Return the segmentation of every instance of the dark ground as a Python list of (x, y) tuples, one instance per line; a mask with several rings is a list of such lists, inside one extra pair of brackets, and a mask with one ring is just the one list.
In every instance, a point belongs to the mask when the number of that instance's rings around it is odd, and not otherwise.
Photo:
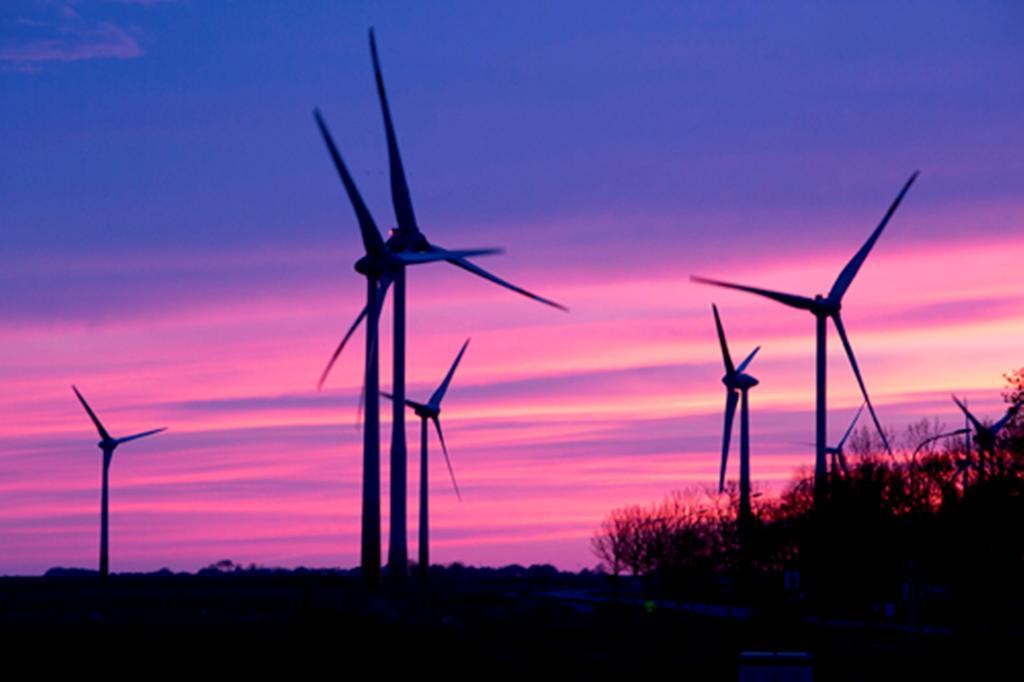
[(978, 630), (924, 633), (877, 625), (815, 626), (783, 608), (745, 620), (705, 616), (637, 599), (614, 600), (608, 576), (563, 574), (541, 567), (500, 571), (436, 570), (428, 589), (413, 579), (403, 588), (366, 589), (357, 574), (328, 571), (238, 571), (225, 573), (114, 575), (104, 589), (94, 574), (0, 579), (0, 641), (7, 668), (26, 663), (39, 672), (93, 673), (109, 661), (113, 673), (149, 678), (154, 673), (225, 675), (332, 673), (340, 677), (417, 671), (486, 679), (510, 673), (611, 675), (670, 674), (672, 679), (738, 679), (738, 653), (749, 650), (809, 651), (815, 658), (815, 680), (844, 680), (984, 678), (1002, 662), (1012, 660), (1024, 641)]

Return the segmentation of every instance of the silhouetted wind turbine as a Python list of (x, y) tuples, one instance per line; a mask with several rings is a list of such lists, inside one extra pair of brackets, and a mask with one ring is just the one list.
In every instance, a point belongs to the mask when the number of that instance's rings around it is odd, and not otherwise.
[(863, 403), (854, 416), (842, 438), (836, 446), (826, 448), (827, 454), (832, 457), (831, 464), (831, 469), (833, 476), (836, 475), (837, 463), (843, 474), (848, 476), (848, 469), (844, 451), (844, 447), (845, 443), (853, 431), (857, 422), (863, 411), (865, 405)]
[(717, 332), (726, 372), (722, 379), (726, 389), (726, 402), (719, 493), (723, 491), (732, 428), (737, 402), (741, 402), (740, 455), (740, 504), (738, 518), (741, 527), (747, 528), (752, 517), (750, 481), (749, 422), (748, 391), (759, 383), (757, 379), (745, 373), (745, 369), (760, 350), (760, 346), (756, 347), (738, 367), (734, 366), (731, 357), (717, 307), (713, 304), (713, 310)]
[(166, 430), (166, 426), (121, 438), (113, 438), (105, 428), (77, 388), (72, 384), (73, 390), (95, 426), (101, 439), (98, 444), (103, 454), (102, 477), (101, 521), (100, 555), (99, 570), (101, 579), (105, 579), (109, 576), (108, 539), (108, 503), (109, 495), (108, 491), (109, 469), (114, 451), (121, 444), (161, 432)]
[(827, 296), (817, 295), (812, 298), (695, 276), (691, 277), (692, 281), (748, 292), (774, 300), (787, 306), (808, 311), (816, 317), (816, 449), (815, 472), (815, 500), (821, 502), (826, 491), (825, 485), (827, 472), (826, 375), (826, 323), (829, 318), (833, 320), (872, 418), (887, 450), (892, 452), (871, 402), (840, 315), (843, 297), (882, 232), (917, 176), (916, 171), (907, 181), (872, 234), (839, 275)]
[[(363, 466), (361, 564), (364, 577), (370, 581), (376, 581), (380, 574), (380, 442), (379, 403), (378, 319), (387, 289), (403, 273), (405, 265), (479, 254), (479, 251), (450, 252), (440, 249), (422, 253), (397, 252), (387, 247), (347, 168), (319, 111), (315, 109), (314, 116), (357, 218), (365, 253), (355, 264), (356, 271), (365, 276), (367, 281), (367, 304), (361, 316), (367, 318), (366, 355), (364, 379), (366, 407), (364, 426), (364, 451)], [(376, 310), (374, 315), (366, 315), (365, 310)], [(348, 335), (356, 329), (354, 324)]]
[(964, 404), (954, 394), (953, 400), (963, 412), (974, 428), (975, 440), (978, 447), (978, 470), (979, 476), (984, 477), (985, 471), (985, 454), (989, 455), (991, 464), (995, 465), (995, 447), (998, 434), (1020, 410), (1021, 404), (1014, 404), (1009, 407), (1003, 418), (990, 426), (986, 426), (971, 413)]
[[(419, 539), (419, 568), (423, 577), (426, 577), (430, 567), (429, 550), (428, 469), (428, 422), (433, 422), (442, 448), (455, 493), (461, 501), (461, 496), (447, 450), (440, 423), (441, 402), (447, 391), (456, 370), (469, 343), (469, 338), (464, 343), (443, 381), (425, 404), (405, 399), (404, 404), (413, 410), (421, 420), (421, 433)], [(393, 394), (382, 393), (388, 398), (395, 402)]]
[[(392, 201), (398, 225), (389, 238), (386, 246), (388, 251), (405, 256), (426, 257), (430, 260), (443, 260), (515, 292), (550, 306), (565, 310), (564, 306), (514, 285), (488, 272), (470, 261), (468, 257), (499, 253), (498, 249), (482, 249), (466, 251), (450, 251), (430, 243), (419, 229), (412, 206), (411, 196), (405, 175), (383, 82), (374, 35), (371, 28), (370, 43), (376, 84), (385, 126), (388, 150)], [(399, 261), (391, 271), (389, 281), (381, 289), (381, 304), (389, 283), (394, 283), (393, 401), (390, 469), (391, 473), (390, 492), (391, 520), (388, 562), (390, 572), (395, 576), (404, 575), (408, 561), (406, 530), (407, 460), (404, 407), (405, 383), (405, 303), (406, 290), (404, 266), (407, 262), (427, 262), (421, 261)], [(320, 379), (321, 388), (335, 361), (371, 306), (368, 302), (337, 347)], [(363, 390), (368, 399), (377, 393), (377, 387), (367, 384)]]

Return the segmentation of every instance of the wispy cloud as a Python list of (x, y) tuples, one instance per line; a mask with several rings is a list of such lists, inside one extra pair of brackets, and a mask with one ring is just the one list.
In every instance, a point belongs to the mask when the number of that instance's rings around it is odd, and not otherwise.
[(21, 13), (12, 13), (3, 19), (0, 47), (0, 62), (19, 70), (34, 71), (44, 64), (54, 62), (72, 62), (96, 59), (129, 59), (143, 56), (144, 50), (130, 30), (112, 22), (83, 16), (69, 3), (28, 3), (19, 8)]

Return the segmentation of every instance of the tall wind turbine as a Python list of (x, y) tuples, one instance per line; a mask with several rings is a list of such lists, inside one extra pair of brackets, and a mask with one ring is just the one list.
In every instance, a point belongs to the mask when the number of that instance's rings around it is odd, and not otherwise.
[[(376, 86), (383, 116), (388, 150), (392, 201), (397, 223), (386, 245), (390, 252), (404, 256), (425, 256), (432, 260), (442, 260), (529, 298), (553, 307), (566, 310), (563, 306), (512, 284), (488, 272), (470, 261), (467, 257), (498, 253), (495, 249), (464, 251), (450, 251), (430, 243), (420, 230), (414, 214), (411, 197), (402, 162), (381, 72), (374, 35), (371, 28), (370, 43)], [(404, 263), (399, 263), (392, 271), (390, 281), (394, 283), (393, 400), (390, 469), (391, 473), (390, 490), (390, 538), (388, 556), (389, 571), (395, 576), (404, 575), (408, 561), (406, 524), (407, 460), (404, 407), (405, 389), (405, 306), (406, 288)], [(335, 361), (358, 326), (371, 308), (368, 302), (337, 347), (320, 379), (321, 388)], [(378, 391), (367, 383), (364, 389), (367, 400)], [(382, 296), (387, 292), (384, 286)]]
[[(365, 310), (346, 336), (346, 341), (362, 318), (367, 318), (366, 337), (366, 354), (364, 378), (366, 409), (364, 425), (361, 554), (361, 565), (364, 577), (374, 583), (380, 576), (380, 449), (378, 319), (387, 289), (404, 271), (404, 265), (422, 263), (481, 254), (481, 250), (450, 252), (440, 249), (421, 253), (393, 251), (386, 245), (347, 168), (319, 111), (315, 109), (314, 114), (316, 121), (357, 218), (365, 253), (355, 264), (355, 270), (367, 278), (367, 300)], [(375, 310), (374, 315), (367, 315), (366, 310)]]
[(986, 426), (971, 413), (963, 402), (953, 395), (953, 400), (963, 412), (974, 428), (975, 440), (978, 447), (978, 475), (983, 478), (985, 474), (985, 455), (988, 454), (991, 465), (995, 466), (995, 447), (998, 434), (1021, 409), (1021, 404), (1014, 404), (1010, 406), (1003, 418), (990, 426)]
[[(413, 410), (421, 420), (421, 434), (419, 535), (419, 568), (423, 577), (427, 576), (430, 564), (429, 553), (428, 466), (428, 422), (433, 422), (442, 448), (455, 493), (461, 501), (461, 496), (450, 460), (440, 423), (441, 402), (447, 391), (456, 370), (469, 343), (469, 338), (464, 343), (443, 381), (425, 404), (406, 399), (403, 404)], [(397, 403), (393, 394), (383, 393), (386, 397)]]
[(750, 475), (749, 426), (748, 391), (759, 384), (758, 380), (744, 371), (761, 348), (757, 346), (738, 367), (734, 366), (731, 357), (717, 307), (712, 304), (717, 332), (726, 372), (722, 379), (726, 389), (726, 404), (719, 492), (723, 491), (732, 427), (738, 401), (741, 403), (740, 454), (740, 502), (738, 521), (742, 528), (748, 528), (752, 516)]
[(917, 176), (916, 171), (909, 178), (872, 234), (838, 276), (827, 296), (819, 294), (812, 298), (695, 276), (691, 277), (692, 281), (748, 292), (771, 299), (790, 307), (807, 311), (814, 315), (816, 320), (816, 448), (815, 471), (815, 500), (821, 503), (826, 492), (827, 468), (826, 358), (827, 319), (832, 319), (842, 342), (870, 414), (887, 450), (892, 452), (871, 402), (840, 315), (843, 297), (874, 245)]
[(108, 539), (108, 493), (109, 469), (115, 449), (120, 445), (127, 442), (165, 431), (166, 426), (121, 438), (113, 438), (105, 428), (77, 388), (73, 385), (73, 390), (95, 426), (101, 439), (98, 444), (103, 454), (102, 475), (101, 520), (100, 554), (99, 571), (101, 579), (106, 580), (109, 574)]

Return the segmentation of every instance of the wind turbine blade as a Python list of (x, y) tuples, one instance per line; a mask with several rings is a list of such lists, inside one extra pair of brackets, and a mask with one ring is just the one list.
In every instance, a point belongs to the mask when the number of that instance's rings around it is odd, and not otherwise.
[(373, 29), (370, 29), (370, 44), (376, 84), (385, 126), (388, 152), (392, 201), (399, 229), (407, 235), (415, 235), (419, 232), (412, 205), (411, 197), (399, 150), (393, 123), (383, 81)]
[[(378, 304), (376, 312), (378, 322), (385, 302), (387, 291), (394, 278), (391, 275), (385, 274), (378, 281), (379, 290), (378, 297)], [(362, 426), (362, 421), (364, 408), (366, 401), (366, 384), (365, 367), (364, 365), (363, 381), (359, 401), (357, 406), (356, 425), (357, 429)], [(369, 349), (369, 355), (376, 353), (379, 336), (379, 321), (377, 327), (377, 334), (371, 339)]]
[(387, 293), (394, 280), (394, 276), (389, 273), (384, 273), (378, 280), (380, 290), (379, 291), (378, 300), (377, 315), (379, 319), (382, 310), (386, 301)]
[(447, 261), (452, 264), (508, 289), (534, 300), (549, 306), (568, 312), (568, 308), (560, 304), (532, 293), (508, 282), (490, 273), (464, 258), (452, 258)]
[(447, 466), (452, 482), (454, 489), (459, 500), (461, 501), (461, 495), (454, 473), (443, 435), (440, 425), (439, 418), (435, 416), (432, 420), (434, 424), (440, 441)]
[(842, 450), (847, 440), (853, 431), (855, 426), (863, 411), (865, 405), (863, 402), (859, 409), (858, 409), (847, 430), (844, 434), (837, 447), (837, 450)]
[(371, 341), (370, 352), (371, 355), (376, 352), (379, 334), (379, 320), (385, 303), (388, 290), (393, 281), (393, 276), (386, 274), (380, 277), (379, 282), (378, 303), (376, 313), (378, 323), (377, 327), (378, 333)]
[(852, 348), (840, 316), (837, 312), (832, 317), (842, 342), (860, 388), (867, 407), (878, 432), (889, 455), (892, 456), (892, 451), (887, 438), (881, 426), (871, 402)]
[(813, 310), (815, 306), (815, 301), (810, 298), (773, 291), (749, 286), (730, 283), (698, 276), (691, 276), (691, 281), (716, 286), (743, 291), (766, 297), (791, 307), (807, 310)]
[[(318, 390), (322, 390), (324, 384), (335, 363), (349, 340), (352, 336), (362, 321), (366, 318), (367, 312), (367, 308), (365, 305), (359, 314), (348, 330), (331, 357), (320, 377), (318, 381)], [(377, 316), (379, 320), (388, 289), (393, 280), (391, 276), (385, 275), (380, 278), (378, 283), (379, 289)]]
[(849, 472), (846, 457), (844, 453), (841, 449), (837, 452), (839, 460), (841, 469), (844, 477), (849, 477)]
[(77, 388), (76, 386), (72, 385), (73, 390), (95, 426), (102, 440), (113, 440), (100, 421)]
[(934, 442), (944, 438), (948, 438), (964, 434), (969, 432), (969, 429), (958, 429), (958, 430), (929, 437), (920, 442), (915, 449), (913, 454), (915, 455), (926, 446)]
[(471, 339), (467, 338), (454, 361), (443, 381), (430, 398), (427, 404), (435, 408), (439, 407), (440, 403), (446, 392), (456, 370)]
[(872, 248), (918, 175), (918, 171), (914, 171), (891, 205), (880, 223), (865, 243), (849, 262), (837, 278), (829, 294), (829, 298), (837, 301), (841, 300)]
[(742, 373), (747, 367), (757, 354), (762, 347), (758, 346), (746, 357), (736, 369), (737, 373)]
[(320, 377), (317, 386), (318, 391), (322, 389), (325, 382), (334, 364), (340, 355), (349, 340), (367, 314), (367, 309), (365, 306), (350, 327), (335, 350)]
[(407, 264), (416, 264), (465, 258), (500, 254), (504, 251), (500, 249), (475, 249), (449, 250), (438, 247), (433, 247), (428, 251), (420, 251), (414, 252), (406, 251), (394, 254), (398, 258)]
[(719, 493), (723, 493), (726, 468), (733, 422), (739, 398), (738, 392), (727, 388), (727, 398), (725, 416), (722, 453), (720, 472), (720, 480)]
[(946, 438), (951, 438), (962, 435), (969, 434), (971, 430), (968, 428), (963, 428), (950, 432), (946, 433), (936, 437), (937, 439)]
[[(407, 399), (405, 399), (404, 404), (414, 410), (418, 408), (423, 407), (420, 403)], [(380, 391), (380, 395), (384, 397), (389, 400), (394, 400), (393, 394), (384, 391)]]
[(450, 257), (461, 257), (466, 258), (493, 255), (500, 255), (505, 253), (505, 249), (497, 247), (470, 249), (463, 249), (455, 250), (442, 247), (436, 244), (431, 244), (431, 250), (444, 253)]
[(980, 433), (987, 430), (985, 426), (977, 419), (957, 397), (954, 394), (952, 397), (955, 402), (974, 426), (976, 431)]
[(159, 428), (117, 439), (115, 443), (119, 444), (156, 434), (167, 430), (167, 426)]
[[(378, 303), (376, 312), (376, 316), (378, 320), (377, 333), (370, 341), (369, 352), (371, 356), (376, 353), (379, 336), (379, 320), (385, 301), (388, 289), (393, 281), (393, 276), (386, 273), (378, 279), (379, 292), (377, 297)], [(356, 423), (357, 428), (362, 427), (362, 421), (364, 408), (366, 401), (366, 372), (364, 367), (363, 379), (359, 401), (357, 406)]]
[(326, 126), (318, 109), (315, 109), (314, 115), (319, 128), (347, 194), (357, 218), (364, 247), (367, 254), (378, 255), (384, 252), (385, 245), (378, 229), (355, 184)]
[(736, 369), (733, 364), (729, 351), (723, 327), (720, 318), (716, 304), (712, 304), (717, 333), (725, 367), (728, 376), (733, 377), (736, 373)]
[(994, 424), (991, 428), (992, 435), (995, 435), (1006, 426), (1009, 421), (1015, 416), (1020, 409), (1020, 404), (1013, 404), (1007, 411), (1003, 418)]

